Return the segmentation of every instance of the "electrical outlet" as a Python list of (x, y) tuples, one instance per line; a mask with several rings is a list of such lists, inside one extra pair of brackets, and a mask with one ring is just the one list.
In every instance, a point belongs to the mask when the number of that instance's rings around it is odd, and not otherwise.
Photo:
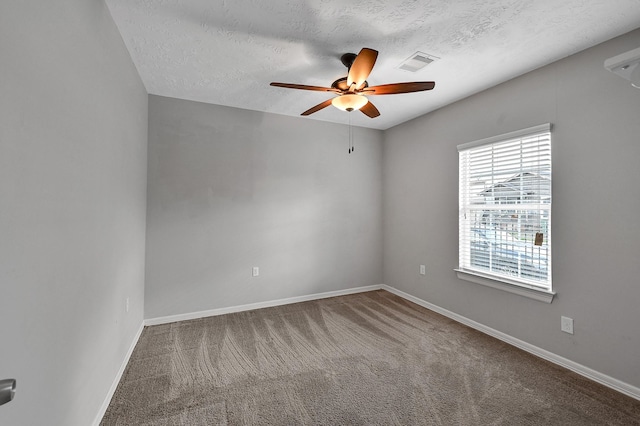
[(129, 296), (128, 298), (127, 296), (125, 303), (125, 308), (127, 313), (129, 312), (130, 304)]
[(424, 265), (420, 265), (419, 271), (420, 275), (426, 275), (426, 266)]
[(253, 267), (252, 270), (252, 276), (255, 277), (259, 276), (259, 267)]
[(574, 334), (573, 327), (573, 319), (568, 317), (561, 316), (561, 331), (571, 334)]

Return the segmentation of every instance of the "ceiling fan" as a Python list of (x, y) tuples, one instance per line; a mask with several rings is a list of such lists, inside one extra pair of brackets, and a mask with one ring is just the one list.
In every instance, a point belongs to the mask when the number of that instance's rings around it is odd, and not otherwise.
[(316, 91), (332, 92), (338, 95), (319, 104), (303, 112), (301, 116), (307, 116), (331, 105), (346, 111), (359, 110), (370, 118), (375, 118), (381, 114), (366, 96), (408, 93), (434, 89), (435, 82), (412, 82), (396, 83), (373, 86), (369, 86), (366, 80), (371, 72), (378, 55), (378, 51), (364, 47), (357, 55), (350, 53), (343, 54), (341, 58), (342, 63), (348, 68), (348, 75), (333, 82), (330, 87), (326, 87), (284, 83), (272, 82), (270, 86)]

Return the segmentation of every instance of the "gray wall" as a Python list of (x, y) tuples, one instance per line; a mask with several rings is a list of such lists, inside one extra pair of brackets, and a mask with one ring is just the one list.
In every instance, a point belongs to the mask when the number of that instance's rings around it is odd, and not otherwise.
[[(382, 135), (379, 131), (354, 128), (355, 153), (348, 155), (348, 126), (154, 96), (149, 96), (149, 168), (145, 318), (154, 318), (370, 285), (380, 284), (382, 277), (381, 167)], [(252, 266), (260, 266), (260, 277), (251, 277)]]
[[(102, 1), (66, 0), (53, 2), (16, 0), (0, 1), (0, 378), (16, 378), (19, 384), (16, 399), (0, 408), (0, 425), (89, 425), (94, 420), (143, 319), (147, 113), (147, 95), (107, 9)], [(131, 297), (130, 313), (125, 313), (125, 297)]]
[[(632, 88), (629, 82), (603, 69), (604, 59), (640, 46), (640, 29), (597, 46), (419, 118), (386, 131), (383, 159), (384, 282), (410, 294), (635, 386), (640, 386), (640, 288), (638, 284), (640, 275), (640, 166), (640, 90)], [(457, 279), (454, 270), (458, 263), (458, 157), (455, 145), (539, 124), (553, 123), (553, 200), (552, 221), (553, 257), (553, 283), (557, 296), (551, 305)], [(560, 315), (574, 318), (575, 334), (571, 336), (560, 331)], [(420, 263), (427, 265), (427, 276), (417, 274)]]

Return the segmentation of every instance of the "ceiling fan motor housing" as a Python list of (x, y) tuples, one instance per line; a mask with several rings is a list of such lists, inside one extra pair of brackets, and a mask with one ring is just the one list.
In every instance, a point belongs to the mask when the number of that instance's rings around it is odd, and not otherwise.
[[(347, 77), (343, 77), (334, 81), (331, 85), (332, 88), (335, 88), (340, 90), (341, 91), (346, 92), (350, 89), (347, 83)], [(361, 88), (365, 88), (369, 86), (367, 81), (366, 80)]]

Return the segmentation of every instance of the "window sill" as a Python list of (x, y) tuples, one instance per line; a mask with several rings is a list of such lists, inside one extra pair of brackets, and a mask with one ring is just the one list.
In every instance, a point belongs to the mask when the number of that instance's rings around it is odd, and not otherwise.
[(551, 303), (556, 293), (546, 290), (538, 288), (506, 279), (501, 279), (473, 271), (459, 269), (455, 269), (458, 278), (464, 280), (516, 294), (529, 298), (547, 303)]

